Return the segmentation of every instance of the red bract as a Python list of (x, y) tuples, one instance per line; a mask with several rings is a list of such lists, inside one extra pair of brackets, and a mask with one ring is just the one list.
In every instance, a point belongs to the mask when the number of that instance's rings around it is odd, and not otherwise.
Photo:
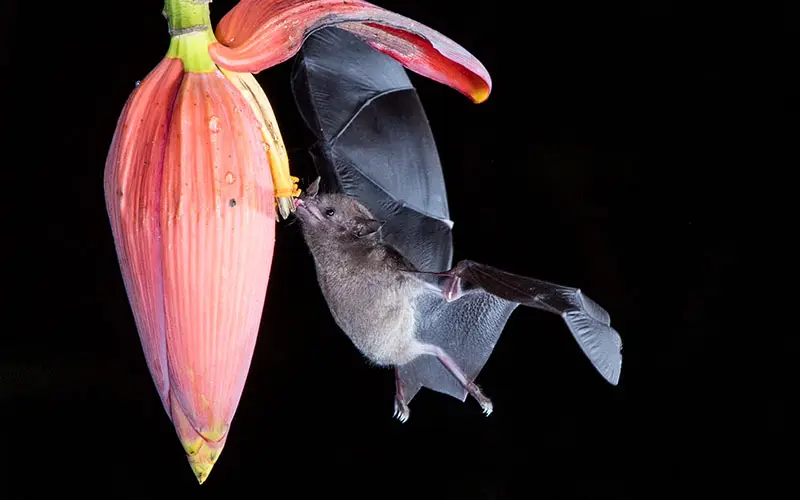
[(260, 122), (236, 87), (220, 73), (184, 73), (180, 59), (165, 59), (135, 90), (123, 112), (108, 158), (106, 177), (107, 203), (123, 276), (149, 366), (160, 395), (198, 476), (208, 473), (223, 445), (246, 380), (259, 326), (272, 260), (276, 214), (274, 195), (265, 145), (260, 132)]
[(391, 56), (408, 68), (422, 75), (455, 88), (478, 103), (487, 99), (491, 90), (491, 79), (485, 67), (465, 49), (440, 33), (411, 19), (360, 0), (242, 0), (222, 18), (216, 30), (217, 43), (210, 47), (212, 58), (221, 66), (236, 71), (255, 73), (287, 60), (299, 50), (306, 36), (316, 29), (328, 26), (335, 26), (352, 32), (362, 38), (374, 48)]

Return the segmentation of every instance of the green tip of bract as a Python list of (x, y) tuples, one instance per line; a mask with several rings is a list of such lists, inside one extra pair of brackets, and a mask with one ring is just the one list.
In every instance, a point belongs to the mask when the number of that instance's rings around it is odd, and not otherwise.
[(210, 446), (203, 446), (196, 454), (188, 457), (190, 466), (198, 483), (203, 484), (211, 473), (211, 469), (213, 469), (219, 457), (219, 450), (211, 448)]

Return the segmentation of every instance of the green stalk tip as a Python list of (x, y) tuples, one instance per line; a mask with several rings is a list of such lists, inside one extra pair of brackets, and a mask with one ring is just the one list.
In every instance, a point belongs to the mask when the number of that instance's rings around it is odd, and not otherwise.
[(165, 0), (164, 14), (168, 21), (171, 40), (167, 57), (181, 59), (186, 72), (206, 73), (216, 71), (216, 66), (210, 57), (207, 46), (215, 40), (210, 21), (209, 0)]

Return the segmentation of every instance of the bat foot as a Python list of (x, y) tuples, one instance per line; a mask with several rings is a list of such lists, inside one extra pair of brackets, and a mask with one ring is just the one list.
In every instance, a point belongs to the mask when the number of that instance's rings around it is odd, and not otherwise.
[(483, 394), (480, 388), (476, 384), (472, 383), (467, 386), (468, 392), (474, 397), (481, 407), (484, 415), (488, 417), (493, 411), (493, 404), (491, 400)]
[(399, 398), (395, 398), (394, 407), (394, 413), (393, 417), (400, 421), (401, 423), (405, 423), (408, 419), (410, 415), (410, 410), (407, 404)]

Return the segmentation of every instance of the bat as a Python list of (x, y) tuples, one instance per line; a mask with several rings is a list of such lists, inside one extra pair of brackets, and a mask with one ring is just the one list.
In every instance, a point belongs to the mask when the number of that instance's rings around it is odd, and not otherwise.
[(465, 259), (449, 270), (440, 272), (421, 271), (396, 248), (386, 242), (383, 236), (384, 222), (375, 218), (365, 206), (353, 198), (339, 193), (321, 193), (318, 177), (296, 201), (296, 214), (305, 240), (312, 254), (319, 284), (334, 320), (361, 353), (374, 365), (394, 367), (396, 383), (393, 416), (405, 423), (411, 414), (408, 404), (422, 386), (463, 400), (472, 395), (488, 416), (494, 409), (491, 401), (474, 381), (491, 354), (510, 315), (520, 304), (560, 315), (582, 350), (600, 374), (611, 384), (617, 385), (621, 370), (621, 337), (611, 326), (609, 314), (580, 290), (514, 274)]

